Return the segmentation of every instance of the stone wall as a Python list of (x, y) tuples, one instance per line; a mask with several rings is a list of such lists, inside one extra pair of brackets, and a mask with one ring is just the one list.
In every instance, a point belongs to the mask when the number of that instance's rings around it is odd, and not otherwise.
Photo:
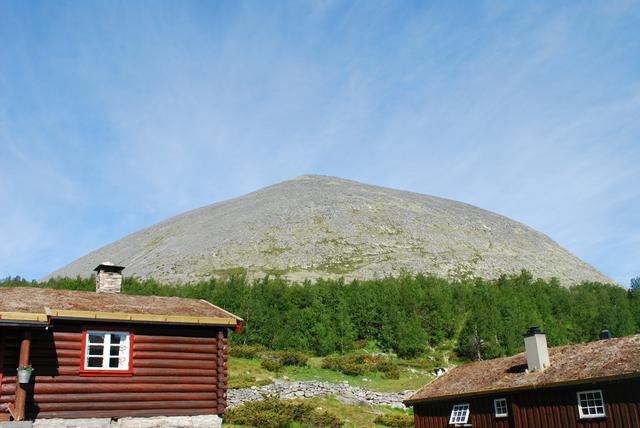
[(347, 404), (379, 405), (397, 408), (405, 408), (402, 400), (410, 396), (414, 391), (409, 390), (399, 393), (388, 393), (371, 391), (364, 388), (351, 386), (346, 382), (338, 384), (326, 382), (310, 381), (290, 382), (278, 380), (273, 384), (257, 387), (238, 389), (232, 389), (228, 391), (228, 406), (232, 407), (240, 405), (248, 401), (261, 400), (264, 395), (276, 396), (282, 399), (307, 398), (319, 396), (332, 395)]
[(185, 416), (163, 417), (129, 417), (116, 419), (104, 418), (80, 419), (44, 419), (36, 420), (33, 424), (33, 428), (221, 428), (222, 420), (218, 415), (203, 415), (201, 416)]

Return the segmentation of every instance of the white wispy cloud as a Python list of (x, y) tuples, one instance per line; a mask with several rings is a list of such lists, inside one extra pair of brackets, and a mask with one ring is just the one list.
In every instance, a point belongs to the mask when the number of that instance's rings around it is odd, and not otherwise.
[(574, 4), (489, 2), (471, 5), (317, 1), (266, 6), (256, 3), (204, 5), (199, 3), (71, 6), (33, 12), (14, 5), (0, 15), (0, 39), (14, 41), (0, 47), (0, 111), (0, 195), (12, 204), (12, 217), (0, 217), (0, 232), (13, 236), (0, 245), (0, 274), (39, 276), (93, 248), (184, 210), (238, 195), (302, 173), (322, 173), (462, 200), (517, 219), (544, 232), (621, 283), (640, 273), (634, 265), (640, 256), (634, 233), (639, 229), (639, 206), (640, 108), (638, 2)]

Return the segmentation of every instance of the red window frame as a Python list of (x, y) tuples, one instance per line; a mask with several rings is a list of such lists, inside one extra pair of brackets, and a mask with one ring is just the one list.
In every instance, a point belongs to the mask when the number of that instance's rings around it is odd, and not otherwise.
[[(133, 376), (133, 362), (134, 334), (134, 330), (125, 328), (121, 329), (112, 327), (94, 326), (83, 327), (79, 372), (80, 376)], [(88, 331), (125, 332), (129, 334), (129, 354), (128, 369), (124, 370), (106, 370), (86, 369), (85, 366), (87, 342), (87, 333)]]

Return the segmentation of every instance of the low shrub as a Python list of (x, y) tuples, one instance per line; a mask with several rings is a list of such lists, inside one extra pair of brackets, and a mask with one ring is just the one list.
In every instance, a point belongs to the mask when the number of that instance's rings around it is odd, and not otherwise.
[(276, 359), (263, 359), (261, 362), (261, 367), (269, 371), (276, 372), (281, 371), (284, 366), (282, 362), (280, 360)]
[(236, 389), (249, 388), (253, 386), (261, 386), (268, 385), (274, 382), (270, 379), (256, 379), (255, 377), (247, 375), (242, 375), (240, 376), (235, 376), (230, 378), (228, 384), (228, 389)]
[(386, 379), (399, 379), (400, 377), (400, 371), (398, 367), (394, 365), (394, 366), (387, 370), (383, 371), (383, 377)]
[(248, 402), (240, 406), (229, 409), (225, 417), (225, 422), (267, 428), (277, 428), (286, 427), (295, 422), (316, 427), (341, 428), (345, 422), (337, 416), (325, 411), (316, 409), (311, 403), (303, 401), (283, 400), (273, 397), (265, 397), (264, 400)]
[(313, 411), (306, 414), (299, 420), (306, 425), (310, 425), (314, 427), (321, 427), (338, 428), (344, 426), (344, 421), (339, 417), (327, 411), (323, 410), (314, 409)]
[(264, 428), (274, 428), (285, 427), (292, 421), (284, 414), (280, 413), (280, 409), (262, 409), (250, 410), (248, 415), (242, 414), (235, 418), (235, 414), (240, 412), (233, 412), (237, 409), (230, 409), (225, 418), (226, 422), (234, 423)]
[(286, 366), (306, 366), (307, 362), (309, 358), (309, 355), (303, 352), (293, 351), (288, 351), (286, 352), (281, 352), (280, 354), (282, 362)]
[(338, 370), (347, 375), (360, 376), (370, 371), (368, 365), (362, 364), (352, 363), (346, 362), (341, 365)]
[(263, 355), (264, 358), (278, 360), (285, 366), (305, 366), (309, 358), (309, 355), (303, 352), (295, 351), (283, 351), (279, 352), (271, 352), (266, 355)]
[(385, 373), (390, 371), (397, 370), (397, 365), (387, 359), (377, 359), (371, 363), (375, 368), (378, 371), (384, 372)]
[(380, 372), (384, 373), (384, 377), (388, 379), (398, 379), (400, 375), (399, 367), (394, 362), (383, 356), (374, 356), (366, 354), (350, 354), (352, 355), (326, 357), (323, 361), (322, 368), (339, 371), (345, 374), (359, 376), (369, 372)]
[(234, 357), (251, 359), (252, 358), (258, 358), (267, 350), (263, 345), (258, 345), (232, 344), (229, 347), (229, 355)]
[(374, 423), (386, 426), (393, 427), (398, 427), (402, 428), (407, 427), (414, 427), (414, 417), (411, 415), (397, 414), (389, 413), (387, 414), (380, 415), (375, 418)]
[(360, 375), (367, 371), (361, 354), (356, 354), (354, 355), (334, 356), (324, 357), (322, 364), (322, 368), (343, 372), (343, 373), (353, 375)]

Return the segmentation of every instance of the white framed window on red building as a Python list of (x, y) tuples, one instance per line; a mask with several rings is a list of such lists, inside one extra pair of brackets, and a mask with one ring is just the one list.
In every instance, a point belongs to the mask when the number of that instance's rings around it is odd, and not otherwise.
[(454, 425), (462, 424), (466, 424), (468, 420), (469, 416), (469, 406), (468, 402), (463, 404), (457, 404), (453, 405), (452, 411), (450, 417), (449, 424)]
[(601, 390), (591, 390), (587, 391), (577, 392), (577, 396), (579, 416), (582, 419), (605, 417), (606, 416), (605, 409), (605, 404), (602, 392)]
[(131, 375), (133, 372), (133, 341), (134, 337), (133, 332), (127, 331), (122, 331), (87, 328), (83, 330), (80, 375)]
[(507, 417), (508, 415), (508, 407), (506, 398), (497, 398), (499, 399), (494, 399), (494, 403), (495, 417)]

